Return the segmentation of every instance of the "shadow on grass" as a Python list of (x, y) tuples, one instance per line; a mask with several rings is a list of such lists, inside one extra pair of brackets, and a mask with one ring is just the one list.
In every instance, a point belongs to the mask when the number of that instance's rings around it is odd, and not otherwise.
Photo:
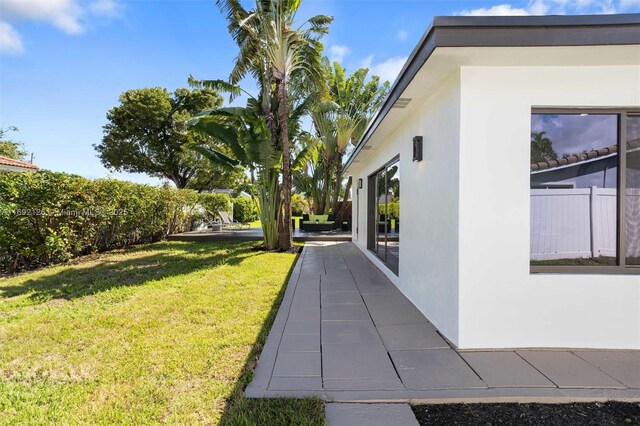
[(227, 400), (220, 424), (232, 426), (280, 426), (297, 425), (312, 426), (325, 424), (324, 405), (320, 399), (316, 398), (295, 399), (291, 398), (270, 398), (256, 399), (244, 397), (244, 391), (252, 380), (255, 366), (274, 321), (280, 306), (290, 278), (300, 255), (298, 254), (290, 269), (279, 293), (274, 301), (248, 356), (245, 361), (242, 371), (235, 384), (232, 392)]
[(28, 279), (17, 285), (0, 286), (0, 299), (14, 297), (27, 294), (35, 304), (52, 299), (63, 299), (70, 300), (87, 296), (115, 288), (137, 286), (156, 280), (183, 275), (223, 264), (236, 265), (248, 257), (258, 256), (262, 254), (251, 250), (253, 243), (230, 244), (222, 242), (210, 243), (175, 243), (159, 243), (143, 247), (135, 247), (122, 252), (122, 256), (135, 256), (129, 259), (119, 259), (112, 256), (99, 256), (97, 260), (80, 261), (52, 274), (44, 273), (36, 278)]

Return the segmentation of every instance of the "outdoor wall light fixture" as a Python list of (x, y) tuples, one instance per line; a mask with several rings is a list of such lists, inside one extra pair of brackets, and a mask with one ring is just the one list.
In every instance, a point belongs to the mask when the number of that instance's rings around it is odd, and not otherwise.
[(415, 136), (413, 139), (413, 162), (419, 162), (423, 160), (423, 137), (421, 136)]
[(358, 179), (357, 187), (358, 189), (362, 189), (363, 187), (363, 179), (361, 178)]

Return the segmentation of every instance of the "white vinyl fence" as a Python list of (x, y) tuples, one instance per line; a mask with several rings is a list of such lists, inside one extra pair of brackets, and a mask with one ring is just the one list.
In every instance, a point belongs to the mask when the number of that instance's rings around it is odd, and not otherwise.
[(616, 232), (617, 190), (593, 187), (576, 189), (531, 189), (531, 234), (530, 251), (532, 260), (546, 260), (572, 258), (587, 258), (603, 256), (615, 256), (617, 243)]

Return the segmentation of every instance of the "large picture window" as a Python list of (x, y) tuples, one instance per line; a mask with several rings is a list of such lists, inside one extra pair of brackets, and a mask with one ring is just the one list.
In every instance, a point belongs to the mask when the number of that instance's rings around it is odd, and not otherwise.
[(640, 173), (640, 115), (627, 111), (533, 111), (531, 123), (530, 178), (530, 201), (531, 215), (530, 238), (530, 263), (533, 272), (557, 271), (583, 271), (640, 272)]

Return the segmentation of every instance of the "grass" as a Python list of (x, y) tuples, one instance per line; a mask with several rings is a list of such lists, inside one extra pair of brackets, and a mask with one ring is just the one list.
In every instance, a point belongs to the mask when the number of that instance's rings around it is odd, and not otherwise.
[(296, 258), (293, 254), (251, 251), (252, 243), (198, 243), (166, 242), (101, 255), (66, 265), (0, 279), (0, 424), (134, 424), (175, 423), (270, 425), (324, 424), (323, 403), (317, 399), (295, 400), (291, 399), (253, 400), (244, 398), (242, 391), (251, 379), (253, 366), (273, 320), (284, 289), (284, 284)]
[(530, 260), (530, 266), (614, 266), (618, 263), (615, 257), (599, 256), (600, 257), (586, 258), (573, 258), (549, 260)]

